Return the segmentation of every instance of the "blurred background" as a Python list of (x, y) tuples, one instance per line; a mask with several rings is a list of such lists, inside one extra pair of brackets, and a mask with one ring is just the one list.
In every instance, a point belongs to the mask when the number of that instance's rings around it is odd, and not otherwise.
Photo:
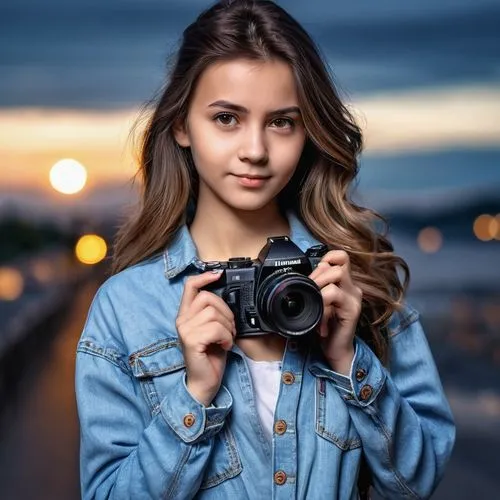
[[(137, 198), (130, 180), (136, 170), (129, 135), (140, 106), (156, 92), (164, 79), (167, 57), (175, 50), (183, 27), (210, 3), (203, 0), (44, 0), (19, 0), (0, 3), (0, 492), (2, 499), (78, 499), (78, 430), (73, 385), (75, 347), (92, 297), (108, 271), (109, 246), (119, 221)], [(500, 5), (499, 0), (428, 0), (410, 1), (388, 0), (347, 2), (284, 0), (278, 2), (302, 22), (319, 44), (332, 69), (340, 91), (364, 128), (366, 141), (355, 198), (388, 217), (394, 249), (408, 261), (413, 275), (408, 299), (421, 313), (458, 425), (457, 443), (447, 474), (433, 498), (442, 499), (498, 498), (498, 452), (500, 445)]]

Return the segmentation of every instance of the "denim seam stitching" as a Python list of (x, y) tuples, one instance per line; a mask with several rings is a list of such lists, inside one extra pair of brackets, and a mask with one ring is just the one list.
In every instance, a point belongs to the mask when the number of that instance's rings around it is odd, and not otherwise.
[(222, 471), (213, 475), (213, 476), (202, 482), (199, 489), (207, 489), (215, 486), (230, 478), (234, 477), (240, 473), (242, 469), (241, 463), (234, 438), (231, 432), (228, 428), (224, 428), (223, 434), (225, 438), (220, 438), (224, 441), (225, 448), (229, 456), (229, 466)]
[(156, 416), (160, 411), (160, 403), (156, 389), (153, 382), (150, 378), (146, 378), (139, 382), (143, 395), (148, 405), (153, 416)]
[(322, 378), (316, 378), (316, 385), (315, 397), (316, 403), (316, 432), (318, 435), (331, 442), (343, 451), (347, 451), (361, 447), (361, 440), (357, 438), (351, 439), (342, 439), (330, 432), (322, 425), (321, 420), (325, 418), (325, 411), (326, 407), (325, 403), (326, 397), (326, 386), (324, 395), (321, 393), (320, 389)]
[(191, 453), (192, 447), (188, 446), (185, 451), (178, 463), (174, 477), (167, 490), (167, 494), (166, 499), (174, 498), (175, 494), (175, 490), (177, 489), (179, 483), (179, 479), (182, 472), (188, 460)]
[(408, 485), (403, 477), (399, 473), (395, 466), (392, 453), (390, 444), (392, 440), (389, 431), (379, 417), (379, 416), (374, 414), (373, 417), (376, 424), (382, 433), (385, 439), (386, 444), (386, 448), (389, 459), (389, 467), (397, 481), (404, 493), (409, 494), (413, 498), (417, 500), (421, 500), (421, 497), (412, 490)]
[(132, 360), (136, 358), (145, 357), (149, 356), (163, 350), (165, 350), (179, 346), (180, 344), (179, 340), (173, 339), (171, 340), (163, 340), (154, 342), (137, 351), (133, 352), (128, 358)]
[(77, 352), (84, 354), (101, 358), (111, 363), (117, 367), (126, 374), (130, 376), (131, 374), (125, 362), (111, 354), (103, 352), (101, 349), (97, 350), (87, 345), (85, 346), (81, 345), (77, 348)]
[(141, 365), (141, 374), (136, 377), (141, 378), (156, 377), (161, 375), (165, 375), (178, 370), (185, 367), (185, 363), (173, 365), (164, 368), (160, 368), (153, 370), (144, 370)]

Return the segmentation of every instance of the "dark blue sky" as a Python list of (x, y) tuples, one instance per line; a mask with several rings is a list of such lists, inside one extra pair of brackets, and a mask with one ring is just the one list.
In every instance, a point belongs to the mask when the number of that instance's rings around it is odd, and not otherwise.
[[(173, 51), (183, 29), (209, 2), (202, 0), (13, 0), (0, 3), (0, 107), (59, 107), (107, 109), (136, 106), (151, 97), (163, 80), (167, 55)], [(496, 0), (426, 0), (412, 1), (390, 0), (358, 0), (354, 2), (323, 0), (287, 0), (278, 2), (291, 12), (315, 38), (329, 61), (340, 89), (354, 99), (382, 92), (390, 96), (392, 91), (410, 91), (425, 88), (476, 85), (500, 86), (500, 2)], [(374, 188), (381, 187), (416, 190), (421, 188), (500, 183), (500, 146), (486, 150), (447, 151), (365, 159), (362, 171), (362, 185)]]
[[(183, 29), (209, 2), (201, 0), (73, 0), (69, 2), (61, 0), (13, 0), (0, 3), (0, 106), (47, 106), (111, 108), (142, 102), (161, 84), (166, 56), (173, 48)], [(328, 58), (341, 88), (352, 95), (387, 90), (439, 85), (500, 82), (500, 2), (496, 0), (426, 0), (414, 1), (388, 0), (345, 2), (325, 0), (290, 0), (279, 2), (301, 21), (317, 41)]]

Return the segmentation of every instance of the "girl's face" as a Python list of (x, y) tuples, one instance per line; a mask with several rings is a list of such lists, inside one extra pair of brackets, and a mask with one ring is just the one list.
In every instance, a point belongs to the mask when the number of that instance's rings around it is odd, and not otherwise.
[(275, 202), (276, 195), (286, 186), (295, 171), (304, 146), (306, 136), (300, 112), (294, 78), (291, 69), (286, 63), (276, 60), (263, 62), (244, 59), (238, 59), (214, 64), (208, 67), (200, 77), (189, 107), (187, 122), (175, 128), (175, 138), (182, 147), (190, 147), (200, 181), (199, 201), (205, 205), (222, 204), (237, 210), (255, 211)]

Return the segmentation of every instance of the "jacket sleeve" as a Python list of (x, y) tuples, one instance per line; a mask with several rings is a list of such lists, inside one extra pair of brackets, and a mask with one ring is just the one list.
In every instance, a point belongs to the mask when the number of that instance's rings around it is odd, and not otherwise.
[(391, 352), (389, 370), (384, 367), (369, 347), (360, 339), (356, 338), (356, 351), (349, 378), (334, 372), (330, 374), (348, 407), (350, 415), (360, 437), (364, 453), (371, 472), (373, 485), (383, 497), (394, 499), (402, 498), (425, 499), (429, 498), (441, 479), (453, 448), (455, 437), (455, 426), (427, 340), (416, 312), (412, 311), (394, 332), (390, 340)]
[(106, 298), (98, 296), (94, 301), (81, 339), (78, 346), (76, 364), (76, 394), (81, 433), (80, 454), (80, 468), (82, 499), (190, 499), (197, 493), (214, 444), (214, 437), (224, 425), (225, 418), (231, 410), (232, 400), (230, 393), (222, 386), (211, 407), (207, 408), (195, 400), (186, 389), (183, 369), (178, 372), (174, 389), (160, 402), (159, 411), (152, 416), (146, 404), (142, 403), (144, 397), (140, 388), (117, 349), (98, 343), (96, 339), (116, 337), (116, 325), (112, 308)]

